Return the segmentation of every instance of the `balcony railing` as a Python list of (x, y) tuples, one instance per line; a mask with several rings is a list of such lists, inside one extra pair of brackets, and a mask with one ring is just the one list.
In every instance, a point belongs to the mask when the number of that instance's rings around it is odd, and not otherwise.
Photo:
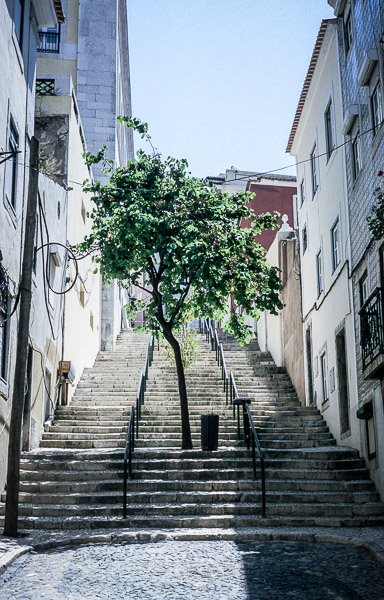
[(40, 43), (39, 47), (37, 49), (38, 52), (47, 53), (59, 53), (60, 36), (60, 32), (45, 32), (39, 31), (39, 35)]
[(383, 292), (382, 288), (376, 288), (364, 304), (359, 312), (360, 318), (360, 325), (363, 371), (382, 353), (384, 353), (383, 300)]

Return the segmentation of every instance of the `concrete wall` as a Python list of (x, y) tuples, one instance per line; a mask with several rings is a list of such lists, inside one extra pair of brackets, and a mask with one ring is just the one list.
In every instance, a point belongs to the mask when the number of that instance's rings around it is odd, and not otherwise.
[(281, 297), (285, 307), (275, 315), (265, 311), (257, 323), (257, 336), (261, 350), (270, 352), (277, 366), (284, 366), (292, 381), (301, 403), (305, 405), (305, 389), (303, 347), (301, 311), (300, 266), (300, 260), (297, 254), (298, 248), (294, 230), (285, 223), (277, 233), (266, 255), (267, 262), (272, 266), (278, 267), (281, 272), (281, 281), (283, 286)]
[(279, 241), (279, 266), (281, 273), (283, 288), (281, 298), (285, 308), (281, 311), (283, 320), (282, 331), (283, 363), (291, 379), (301, 403), (306, 405), (305, 388), (304, 361), (304, 349), (302, 331), (301, 293), (300, 278), (300, 260), (299, 247), (296, 239), (288, 239)]

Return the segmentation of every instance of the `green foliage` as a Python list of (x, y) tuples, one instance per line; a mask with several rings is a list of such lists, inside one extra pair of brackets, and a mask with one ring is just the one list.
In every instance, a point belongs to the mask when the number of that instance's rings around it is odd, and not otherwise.
[[(197, 357), (198, 347), (197, 330), (192, 329), (188, 330), (184, 327), (179, 335), (175, 334), (178, 340), (180, 345), (183, 368), (186, 369), (193, 365)], [(172, 347), (164, 339), (162, 346), (162, 351), (166, 358), (168, 368), (175, 368), (175, 359)]]
[(373, 235), (375, 240), (380, 241), (384, 236), (384, 191), (380, 188), (376, 188), (375, 193), (375, 202), (373, 206), (371, 216), (367, 217), (368, 226)]
[[(92, 232), (81, 245), (82, 252), (97, 247), (99, 251), (93, 259), (99, 264), (104, 280), (120, 279), (127, 289), (135, 285), (145, 290), (147, 324), (155, 335), (179, 330), (188, 318), (207, 316), (218, 320), (228, 311), (228, 296), (251, 317), (258, 318), (260, 310), (268, 309), (273, 313), (282, 306), (279, 297), (280, 285), (278, 269), (267, 264), (264, 249), (254, 240), (263, 229), (277, 226), (277, 215), (265, 214), (256, 217), (246, 203), (250, 198), (245, 194), (228, 195), (210, 187), (208, 183), (189, 175), (187, 161), (148, 155), (140, 150), (137, 154), (137, 161), (131, 161), (124, 167), (108, 166), (109, 182), (102, 186), (99, 181), (85, 183), (84, 190), (94, 194), (95, 207), (92, 213)], [(246, 341), (252, 335), (242, 316), (233, 311), (226, 327), (241, 341)], [(120, 121), (135, 129), (143, 136), (147, 136), (147, 125), (129, 117), (119, 117)], [(133, 298), (130, 307), (130, 316), (142, 308), (142, 304)], [(253, 221), (251, 228), (240, 227), (241, 222), (252, 217)], [(99, 154), (87, 159), (96, 160)], [(102, 149), (100, 156), (103, 161), (104, 154)]]

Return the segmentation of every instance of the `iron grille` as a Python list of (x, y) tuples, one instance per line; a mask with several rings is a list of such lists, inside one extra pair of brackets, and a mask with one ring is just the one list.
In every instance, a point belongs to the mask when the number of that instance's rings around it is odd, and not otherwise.
[(45, 32), (39, 31), (39, 35), (40, 43), (39, 47), (37, 49), (38, 52), (49, 53), (59, 53), (60, 36), (59, 32)]
[(379, 354), (384, 352), (383, 303), (383, 292), (382, 288), (376, 288), (376, 290), (372, 293), (363, 306), (359, 313), (360, 317), (360, 325), (363, 369), (366, 369), (375, 359)]
[(36, 82), (36, 95), (41, 96), (47, 96), (54, 95), (55, 89), (55, 81), (51, 79), (37, 79)]

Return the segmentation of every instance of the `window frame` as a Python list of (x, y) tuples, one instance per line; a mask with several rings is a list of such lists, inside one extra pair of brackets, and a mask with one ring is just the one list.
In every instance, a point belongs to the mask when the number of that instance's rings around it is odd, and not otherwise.
[(320, 357), (320, 374), (321, 378), (322, 398), (322, 404), (326, 403), (329, 399), (328, 380), (328, 375), (327, 370), (328, 372), (327, 359), (327, 353), (324, 349), (320, 354), (319, 359)]
[[(4, 183), (4, 196), (7, 204), (16, 215), (17, 203), (18, 179), (18, 168), (17, 153), (6, 160), (5, 164)], [(7, 152), (17, 152), (19, 147), (20, 137), (18, 128), (11, 114), (10, 114), (9, 118), (7, 136)], [(8, 194), (10, 191), (10, 197)]]
[(356, 181), (362, 169), (361, 151), (360, 142), (360, 133), (358, 126), (350, 136), (351, 153), (351, 157), (352, 171), (353, 181)]
[(302, 248), (302, 254), (304, 255), (308, 247), (308, 235), (307, 226), (308, 225), (304, 224), (301, 232)]
[[(372, 132), (374, 138), (378, 131), (383, 120), (383, 114), (382, 91), (381, 82), (379, 78), (370, 96), (370, 108), (371, 114)], [(375, 100), (376, 98), (376, 108), (375, 105)]]
[(319, 186), (319, 172), (317, 154), (317, 143), (315, 143), (310, 154), (311, 170), (312, 193), (312, 199), (315, 196)]
[[(338, 217), (332, 227), (330, 231), (331, 237), (331, 244), (332, 266), (332, 273), (334, 273), (342, 261), (341, 252), (341, 244), (340, 225), (340, 221)], [(337, 236), (335, 236), (335, 232), (337, 232)]]
[(320, 249), (316, 256), (316, 266), (317, 288), (317, 296), (319, 297), (324, 290), (323, 270), (322, 257), (322, 253), (321, 249)]
[[(15, 34), (17, 40), (21, 51), (22, 51), (23, 42), (24, 28), (25, 6), (25, 0), (14, 0), (13, 9), (13, 22)], [(20, 9), (20, 18), (16, 24), (16, 8), (19, 3)]]
[(300, 207), (303, 206), (304, 203), (306, 198), (305, 197), (305, 182), (303, 177), (300, 184)]
[(369, 296), (368, 279), (368, 274), (367, 269), (360, 278), (358, 282), (359, 289), (359, 293), (360, 307), (362, 307), (365, 303)]
[(351, 48), (354, 42), (354, 37), (352, 17), (352, 9), (350, 6), (348, 12), (345, 14), (343, 24), (343, 29), (344, 47), (346, 59), (348, 56)]
[(336, 145), (335, 132), (335, 128), (332, 97), (330, 99), (326, 109), (324, 113), (325, 133), (326, 143), (326, 147), (327, 163), (332, 155)]

